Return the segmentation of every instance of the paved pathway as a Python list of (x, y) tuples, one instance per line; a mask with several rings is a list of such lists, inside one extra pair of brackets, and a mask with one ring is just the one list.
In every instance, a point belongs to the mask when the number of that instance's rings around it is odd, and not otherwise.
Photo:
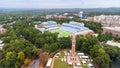
[(75, 67), (73, 68), (83, 68), (81, 67), (73, 66)]
[(55, 57), (53, 57), (51, 67), (49, 68), (53, 68), (55, 59)]
[(37, 59), (33, 61), (31, 65), (31, 68), (39, 68), (40, 61), (41, 60)]

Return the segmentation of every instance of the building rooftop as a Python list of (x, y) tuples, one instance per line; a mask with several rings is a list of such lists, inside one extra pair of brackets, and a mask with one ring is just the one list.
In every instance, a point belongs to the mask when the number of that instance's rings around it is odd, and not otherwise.
[(107, 41), (106, 45), (107, 44), (113, 46), (118, 46), (120, 49), (120, 43), (112, 41)]
[(46, 21), (48, 22), (44, 22), (41, 24), (47, 25), (54, 24), (58, 24), (54, 21)]
[(2, 42), (4, 41), (0, 40), (0, 44), (2, 44)]
[(103, 28), (112, 30), (119, 31), (120, 31), (120, 27), (101, 27)]

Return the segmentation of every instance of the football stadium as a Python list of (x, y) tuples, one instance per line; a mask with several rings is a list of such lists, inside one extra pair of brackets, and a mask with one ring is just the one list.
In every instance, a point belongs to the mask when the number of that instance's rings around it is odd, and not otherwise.
[(59, 33), (59, 35), (57, 36), (62, 37), (67, 37), (73, 35), (71, 34), (79, 35), (83, 35), (93, 33), (93, 31), (86, 27), (85, 27), (83, 23), (76, 22), (72, 21), (68, 23), (64, 23), (60, 26), (59, 27), (55, 21), (47, 21), (49, 22), (44, 22), (40, 25), (39, 26), (35, 26), (36, 28), (40, 30), (43, 29), (46, 31), (49, 31), (53, 33)]

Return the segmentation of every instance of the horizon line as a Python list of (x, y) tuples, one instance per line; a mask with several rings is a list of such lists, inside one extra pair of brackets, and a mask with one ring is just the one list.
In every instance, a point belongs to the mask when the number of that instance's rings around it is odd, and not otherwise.
[(18, 8), (10, 7), (11, 8), (5, 7), (0, 7), (0, 9), (93, 9), (106, 8), (120, 8), (120, 7), (98, 7), (92, 8), (94, 7), (89, 8), (91, 7), (85, 8), (63, 8), (65, 7), (61, 8), (24, 8), (20, 7), (22, 8)]

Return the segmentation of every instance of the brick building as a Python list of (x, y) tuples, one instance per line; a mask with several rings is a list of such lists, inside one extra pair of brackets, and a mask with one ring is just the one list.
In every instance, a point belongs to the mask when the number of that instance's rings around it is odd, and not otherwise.
[(0, 27), (0, 34), (2, 34), (6, 32), (6, 29), (3, 28), (1, 24)]
[(120, 27), (102, 27), (103, 29), (103, 33), (112, 33), (113, 36), (117, 36), (117, 34), (120, 38)]

